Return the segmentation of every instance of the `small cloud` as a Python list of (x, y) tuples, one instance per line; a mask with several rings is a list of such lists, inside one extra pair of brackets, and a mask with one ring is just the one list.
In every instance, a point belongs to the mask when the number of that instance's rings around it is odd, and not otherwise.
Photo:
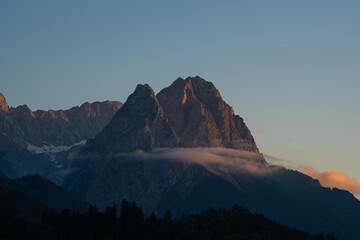
[(256, 134), (255, 137), (259, 138), (263, 138), (261, 139), (265, 138), (265, 136), (261, 134)]
[(300, 167), (304, 173), (316, 179), (318, 179), (321, 184), (322, 185), (326, 187), (335, 188), (335, 187), (341, 189), (346, 190), (352, 193), (359, 199), (360, 199), (360, 183), (354, 178), (350, 178), (344, 173), (337, 171), (330, 171), (318, 172), (311, 167), (309, 166), (300, 166)]

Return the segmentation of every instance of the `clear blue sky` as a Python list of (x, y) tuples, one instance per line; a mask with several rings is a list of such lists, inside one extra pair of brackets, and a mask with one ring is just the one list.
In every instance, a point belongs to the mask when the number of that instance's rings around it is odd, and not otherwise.
[(255, 139), (263, 153), (286, 159), (286, 164), (297, 166), (303, 164), (312, 166), (319, 170), (336, 170), (344, 172), (360, 180), (360, 107), (360, 1), (216, 1), (25, 1), (1, 0), (0, 5), (0, 89), (11, 107), (26, 103), (33, 109), (66, 109), (86, 101), (111, 100), (125, 101), (138, 83), (149, 83), (157, 92), (177, 78), (198, 75), (214, 83), (224, 98), (245, 121), (254, 134), (265, 135)]

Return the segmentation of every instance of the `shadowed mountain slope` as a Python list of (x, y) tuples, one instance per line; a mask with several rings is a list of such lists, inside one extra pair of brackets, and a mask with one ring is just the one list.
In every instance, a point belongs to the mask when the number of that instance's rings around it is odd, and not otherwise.
[(29, 198), (40, 202), (46, 206), (55, 210), (60, 211), (64, 209), (68, 209), (74, 211), (85, 211), (89, 208), (90, 204), (85, 201), (80, 199), (70, 192), (57, 185), (46, 179), (38, 175), (31, 175), (23, 177), (17, 179), (1, 178), (0, 181), (0, 185), (5, 189), (9, 189), (20, 192), (25, 195)]
[(176, 147), (178, 144), (178, 140), (167, 118), (152, 89), (147, 84), (143, 85), (138, 84), (133, 94), (130, 95), (124, 105), (116, 114), (110, 123), (98, 134), (94, 140), (89, 140), (83, 149), (83, 153), (90, 152), (106, 153), (129, 152), (136, 150), (149, 150), (153, 148), (164, 147)]

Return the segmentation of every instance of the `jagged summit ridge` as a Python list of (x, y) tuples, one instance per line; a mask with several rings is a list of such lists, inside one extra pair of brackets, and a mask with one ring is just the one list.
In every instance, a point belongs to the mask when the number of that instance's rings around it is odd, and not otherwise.
[(138, 114), (142, 114), (146, 115), (154, 113), (158, 113), (162, 115), (164, 115), (163, 111), (158, 101), (152, 88), (147, 84), (141, 85), (143, 84), (138, 84), (133, 94), (130, 95), (127, 100), (125, 106), (124, 104), (125, 109), (137, 111)]
[(233, 109), (223, 100), (219, 92), (212, 83), (205, 80), (198, 76), (193, 78), (189, 77), (185, 79), (179, 78), (173, 82), (170, 86), (160, 91), (157, 96), (168, 118), (180, 140), (180, 145), (186, 147), (206, 146), (217, 147), (225, 147), (258, 152), (255, 142), (249, 130), (242, 119), (237, 115), (235, 115)]
[(15, 142), (26, 148), (30, 145), (40, 147), (46, 145), (62, 146), (67, 145), (71, 145), (80, 141), (93, 137), (102, 130), (105, 125), (108, 124), (118, 110), (122, 105), (120, 102), (112, 101), (85, 103), (78, 107), (74, 107), (67, 110), (50, 110), (46, 111), (42, 110), (33, 111), (26, 105), (9, 108), (3, 95), (0, 93), (0, 134), (7, 136)]
[(169, 123), (167, 118), (152, 89), (147, 83), (143, 85), (139, 84), (134, 91), (128, 98), (124, 105), (116, 114), (110, 123), (104, 128), (102, 132), (97, 135), (95, 139), (88, 141), (83, 150), (83, 153), (92, 152), (104, 153), (115, 152), (130, 152), (136, 150), (142, 150), (146, 151), (153, 148), (166, 147), (174, 147), (178, 146), (178, 139)]
[(220, 94), (213, 84), (197, 76), (193, 78), (189, 77), (185, 79), (179, 78), (173, 82), (170, 86), (162, 90), (156, 95), (152, 89), (148, 84), (138, 85), (135, 90), (128, 98), (125, 104), (117, 113), (113, 119), (95, 139), (88, 141), (82, 152), (84, 153), (92, 152), (105, 153), (129, 152), (137, 150), (147, 151), (154, 148), (169, 147), (223, 147), (249, 151), (258, 152), (255, 142), (243, 119), (235, 115), (231, 107), (223, 101)]

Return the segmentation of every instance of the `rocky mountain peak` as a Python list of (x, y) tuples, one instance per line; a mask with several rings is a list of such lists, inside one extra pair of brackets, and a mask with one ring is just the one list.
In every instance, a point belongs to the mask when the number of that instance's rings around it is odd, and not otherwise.
[(124, 106), (125, 109), (132, 109), (132, 110), (137, 112), (137, 113), (146, 115), (152, 113), (158, 112), (163, 115), (163, 111), (158, 101), (152, 88), (147, 84), (141, 85), (143, 84), (138, 84), (135, 90), (128, 98)]
[(207, 81), (197, 75), (196, 77), (189, 77), (185, 79), (179, 78), (173, 82), (170, 86), (160, 91), (157, 95), (157, 97), (164, 110), (164, 111), (180, 140), (180, 145), (186, 147), (195, 147), (199, 146), (214, 147), (226, 147), (258, 152), (255, 142), (250, 132), (243, 121), (239, 116), (235, 115), (233, 110), (222, 98), (219, 92), (212, 83)]
[(166, 147), (224, 147), (256, 152), (258, 152), (255, 142), (243, 119), (236, 115), (231, 107), (223, 101), (219, 92), (212, 83), (205, 80), (198, 76), (184, 79), (180, 78), (176, 79), (170, 86), (160, 91), (156, 96), (151, 87), (147, 84), (139, 84), (134, 91), (128, 98), (123, 107), (118, 111), (113, 119), (94, 140), (89, 141), (84, 148), (84, 153), (91, 152), (105, 153), (112, 152), (128, 152), (136, 150), (149, 150), (153, 148)]
[(9, 113), (9, 108), (5, 98), (1, 92), (0, 95), (0, 111), (7, 113)]
[(139, 84), (134, 91), (128, 98), (124, 105), (116, 114), (110, 123), (104, 128), (102, 132), (97, 135), (95, 139), (88, 141), (83, 150), (83, 153), (93, 152), (102, 153), (130, 152), (136, 150), (142, 150), (146, 151), (153, 148), (164, 147), (176, 147), (178, 144), (178, 139), (165, 114), (151, 87), (147, 84), (143, 85)]

